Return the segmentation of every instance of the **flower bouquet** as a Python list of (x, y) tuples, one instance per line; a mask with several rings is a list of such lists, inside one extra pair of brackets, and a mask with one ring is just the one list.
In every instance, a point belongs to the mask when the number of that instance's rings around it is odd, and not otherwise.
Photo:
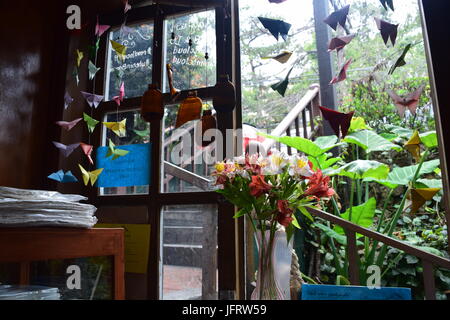
[(299, 212), (308, 218), (312, 219), (306, 208), (317, 204), (318, 200), (331, 197), (335, 192), (329, 185), (330, 180), (329, 176), (324, 176), (320, 170), (315, 170), (307, 157), (298, 155), (288, 156), (281, 152), (272, 150), (267, 157), (257, 154), (238, 157), (215, 164), (215, 170), (211, 173), (219, 187), (217, 191), (238, 208), (235, 218), (247, 216), (255, 233), (259, 248), (257, 286), (251, 298), (263, 300), (286, 299), (275, 278), (274, 269), (274, 256), (273, 252), (274, 244), (279, 237), (287, 240), (286, 246), (290, 241), (296, 228), (300, 228), (295, 214)]

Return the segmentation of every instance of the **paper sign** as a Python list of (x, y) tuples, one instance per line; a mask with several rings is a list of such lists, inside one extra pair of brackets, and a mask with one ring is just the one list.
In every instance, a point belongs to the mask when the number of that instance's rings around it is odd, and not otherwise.
[(150, 185), (149, 173), (151, 164), (150, 151), (150, 144), (135, 144), (131, 145), (116, 146), (120, 149), (130, 151), (126, 155), (113, 160), (107, 157), (109, 147), (99, 147), (97, 150), (96, 160), (97, 168), (104, 168), (103, 172), (98, 179), (98, 187), (120, 187), (137, 186)]
[(95, 228), (123, 228), (125, 236), (125, 272), (132, 273), (138, 273), (143, 274), (147, 273), (147, 267), (149, 251), (150, 233), (150, 225), (146, 224), (96, 224)]
[(301, 300), (306, 300), (411, 300), (412, 298), (410, 288), (391, 288), (369, 289), (368, 287), (354, 286), (317, 285), (302, 284)]

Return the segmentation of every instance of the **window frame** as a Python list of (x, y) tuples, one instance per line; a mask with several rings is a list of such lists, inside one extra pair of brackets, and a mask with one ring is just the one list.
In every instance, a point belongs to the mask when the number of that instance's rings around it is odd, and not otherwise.
[[(236, 244), (238, 234), (243, 233), (243, 221), (233, 219), (235, 208), (214, 191), (202, 192), (163, 193), (160, 186), (163, 162), (163, 155), (161, 150), (163, 135), (161, 131), (163, 121), (150, 121), (151, 159), (149, 194), (129, 195), (101, 195), (99, 188), (89, 188), (89, 201), (98, 207), (109, 206), (143, 205), (147, 207), (147, 222), (151, 228), (148, 268), (147, 273), (147, 299), (159, 299), (161, 289), (160, 262), (162, 258), (160, 243), (162, 235), (162, 208), (168, 205), (213, 204), (218, 204), (218, 249), (217, 253), (218, 281), (218, 299), (238, 299), (246, 297), (243, 291), (245, 284), (244, 260), (236, 255), (243, 256), (243, 243), (239, 243), (237, 251)], [(163, 84), (164, 69), (164, 21), (168, 18), (183, 14), (200, 12), (210, 9), (215, 9), (216, 32), (216, 77), (224, 73), (229, 74), (237, 89), (237, 97), (240, 102), (240, 84), (237, 80), (236, 71), (238, 64), (235, 60), (238, 55), (232, 42), (236, 33), (233, 26), (232, 12), (237, 12), (236, 5), (238, 0), (204, 1), (196, 7), (165, 5), (153, 5), (135, 8), (128, 13), (127, 24), (152, 20), (154, 24), (152, 50), (152, 82)], [(109, 33), (101, 38), (97, 61), (97, 65), (102, 67), (90, 89), (97, 94), (103, 94), (105, 87), (108, 43)], [(226, 129), (235, 129), (240, 127), (240, 104), (232, 114), (217, 114), (218, 128), (225, 138)], [(103, 120), (105, 114), (117, 111), (115, 101), (104, 101), (100, 108), (93, 110), (93, 118)], [(123, 11), (101, 16), (102, 23), (116, 27), (123, 23)], [(125, 98), (120, 107), (120, 112), (136, 110), (140, 105), (141, 97)], [(206, 100), (213, 99), (215, 92), (214, 87), (194, 89), (199, 97)], [(163, 93), (164, 105), (180, 103), (186, 96), (189, 90), (185, 90), (173, 101), (168, 93)], [(95, 148), (100, 146), (103, 134), (101, 130), (97, 130), (90, 136)], [(124, 224), (128, 221), (116, 221)]]

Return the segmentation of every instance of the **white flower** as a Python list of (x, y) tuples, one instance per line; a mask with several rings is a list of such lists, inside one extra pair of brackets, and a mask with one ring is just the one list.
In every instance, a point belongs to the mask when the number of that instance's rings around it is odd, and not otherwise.
[(284, 167), (286, 167), (289, 163), (289, 159), (286, 154), (277, 150), (273, 149), (272, 148), (270, 156), (268, 158), (268, 164), (267, 171), (271, 173), (272, 174), (278, 174), (282, 173)]
[(290, 164), (289, 173), (291, 176), (298, 177), (308, 177), (312, 176), (314, 172), (311, 170), (308, 159), (306, 156), (299, 156), (297, 153), (290, 158)]

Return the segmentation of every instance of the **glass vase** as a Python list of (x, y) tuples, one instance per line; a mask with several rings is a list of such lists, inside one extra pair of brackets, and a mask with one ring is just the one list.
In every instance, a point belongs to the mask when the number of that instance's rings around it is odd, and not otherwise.
[(257, 231), (256, 236), (258, 251), (258, 266), (256, 286), (251, 296), (251, 300), (290, 300), (290, 274), (292, 254), (292, 240), (288, 245), (285, 230), (276, 230), (271, 237), (270, 231), (264, 231), (264, 238), (262, 237), (263, 231)]

